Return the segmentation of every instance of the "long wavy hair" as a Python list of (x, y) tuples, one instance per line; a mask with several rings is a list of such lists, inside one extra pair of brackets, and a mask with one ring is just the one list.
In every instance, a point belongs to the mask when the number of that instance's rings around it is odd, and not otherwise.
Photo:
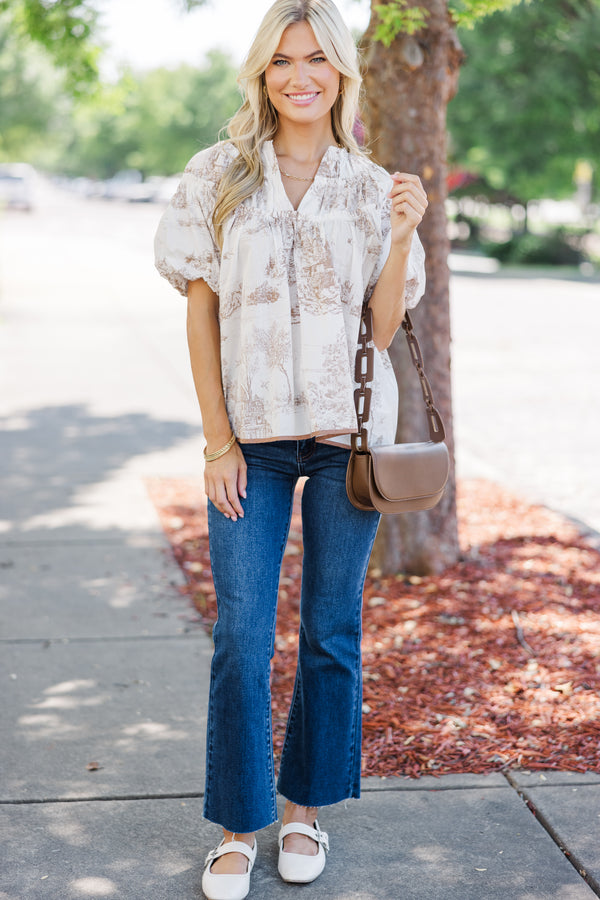
[(331, 110), (334, 137), (340, 146), (355, 154), (364, 154), (352, 133), (357, 116), (362, 79), (359, 67), (358, 52), (351, 34), (332, 0), (276, 0), (264, 17), (239, 73), (238, 80), (243, 99), (241, 107), (227, 125), (227, 134), (239, 153), (226, 171), (219, 186), (213, 216), (213, 222), (218, 243), (222, 245), (223, 223), (240, 203), (255, 192), (263, 182), (264, 174), (260, 151), (264, 142), (273, 138), (278, 128), (278, 114), (268, 97), (265, 87), (265, 71), (278, 47), (285, 29), (291, 25), (305, 21), (310, 25), (322, 51), (329, 62), (340, 74), (340, 92)]

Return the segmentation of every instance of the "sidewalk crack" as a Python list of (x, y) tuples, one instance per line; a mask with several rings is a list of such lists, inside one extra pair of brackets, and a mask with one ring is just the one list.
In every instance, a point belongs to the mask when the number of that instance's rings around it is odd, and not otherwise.
[(519, 797), (566, 858), (584, 881), (596, 895), (600, 897), (600, 884), (596, 878), (587, 872), (583, 863), (578, 856), (567, 848), (554, 827), (543, 813), (538, 810), (534, 803), (527, 794), (527, 788), (520, 787), (510, 772), (504, 771), (503, 774), (508, 783), (515, 791)]

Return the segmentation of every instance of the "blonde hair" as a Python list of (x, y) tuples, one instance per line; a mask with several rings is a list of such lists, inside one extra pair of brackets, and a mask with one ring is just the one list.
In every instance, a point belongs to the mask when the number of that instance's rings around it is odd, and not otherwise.
[(278, 114), (267, 96), (264, 73), (278, 47), (285, 29), (291, 25), (305, 21), (310, 25), (326, 58), (340, 73), (340, 92), (331, 110), (334, 137), (340, 146), (355, 154), (364, 154), (353, 134), (358, 108), (362, 80), (359, 68), (358, 53), (351, 34), (332, 0), (276, 0), (263, 19), (238, 76), (238, 83), (242, 91), (243, 103), (228, 125), (226, 132), (239, 153), (225, 173), (219, 186), (213, 216), (213, 222), (218, 243), (222, 245), (222, 231), (224, 222), (240, 203), (255, 192), (263, 182), (264, 174), (260, 150), (264, 142), (273, 138), (278, 128)]

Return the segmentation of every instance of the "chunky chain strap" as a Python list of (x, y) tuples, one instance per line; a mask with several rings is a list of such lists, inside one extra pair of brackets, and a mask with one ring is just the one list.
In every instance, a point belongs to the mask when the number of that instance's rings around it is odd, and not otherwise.
[[(372, 319), (372, 310), (368, 305), (363, 308), (360, 326), (355, 366), (355, 380), (361, 385), (353, 392), (357, 416), (358, 432), (352, 436), (352, 451), (364, 453), (368, 451), (368, 437), (365, 423), (369, 420), (372, 394), (370, 383), (373, 379), (374, 367), (374, 347), (368, 346), (372, 339), (373, 330)], [(419, 376), (428, 421), (430, 440), (436, 443), (442, 442), (445, 438), (445, 430), (440, 414), (435, 407), (431, 387), (425, 373), (421, 349), (408, 311), (406, 311), (402, 325), (407, 341), (412, 360)]]

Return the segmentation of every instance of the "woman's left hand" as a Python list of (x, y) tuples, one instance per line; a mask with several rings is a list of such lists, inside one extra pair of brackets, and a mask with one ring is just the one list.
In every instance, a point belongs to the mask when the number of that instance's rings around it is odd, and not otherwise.
[(407, 173), (394, 173), (392, 177), (394, 184), (388, 196), (392, 200), (391, 217), (391, 238), (392, 244), (406, 244), (410, 246), (413, 233), (421, 221), (428, 205), (427, 196), (423, 188), (419, 176)]

